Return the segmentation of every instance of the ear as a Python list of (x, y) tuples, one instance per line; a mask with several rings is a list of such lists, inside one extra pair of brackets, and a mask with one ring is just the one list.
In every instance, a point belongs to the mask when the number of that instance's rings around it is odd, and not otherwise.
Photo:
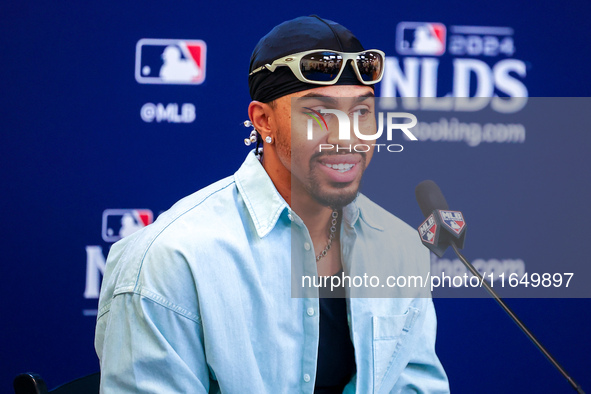
[(253, 101), (249, 104), (248, 111), (249, 117), (252, 124), (257, 131), (264, 137), (271, 134), (272, 127), (271, 126), (272, 118), (273, 114), (273, 110), (269, 104), (264, 103), (257, 101)]

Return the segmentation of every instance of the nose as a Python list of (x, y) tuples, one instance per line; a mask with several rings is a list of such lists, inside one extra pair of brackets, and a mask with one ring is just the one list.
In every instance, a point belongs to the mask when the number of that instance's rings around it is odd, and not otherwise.
[[(343, 139), (341, 134), (340, 127), (342, 127), (341, 123), (335, 121), (330, 124), (328, 129), (327, 138), (327, 143), (334, 145), (349, 144), (351, 139)], [(349, 131), (352, 132), (352, 129)]]
[(348, 115), (348, 114), (342, 111), (331, 110), (331, 113), (328, 120), (327, 143), (342, 146), (344, 145), (349, 146), (354, 142), (351, 140), (356, 138), (353, 132), (353, 124), (352, 120)]

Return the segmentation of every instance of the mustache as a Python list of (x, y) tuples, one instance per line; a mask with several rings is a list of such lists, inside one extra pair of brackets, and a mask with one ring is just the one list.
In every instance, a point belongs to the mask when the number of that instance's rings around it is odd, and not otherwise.
[(311, 156), (310, 161), (311, 162), (319, 159), (319, 158), (331, 156), (345, 155), (349, 155), (353, 154), (361, 156), (362, 161), (365, 162), (366, 158), (366, 152), (354, 152), (344, 151), (337, 152), (336, 149), (334, 150), (324, 151), (315, 153)]

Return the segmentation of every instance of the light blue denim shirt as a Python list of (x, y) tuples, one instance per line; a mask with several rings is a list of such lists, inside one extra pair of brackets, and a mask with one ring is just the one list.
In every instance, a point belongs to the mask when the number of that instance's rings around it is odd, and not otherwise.
[[(319, 333), (318, 297), (292, 298), (292, 258), (301, 259), (303, 271), (316, 273), (314, 251), (303, 244), (312, 243), (305, 226), (280, 195), (252, 151), (235, 175), (217, 182), (181, 200), (149, 226), (113, 245), (109, 254), (100, 296), (95, 345), (100, 360), (102, 393), (193, 393), (212, 392), (233, 393), (314, 393)], [(351, 337), (354, 345), (357, 372), (344, 390), (348, 393), (379, 393), (398, 392), (449, 393), (447, 377), (435, 353), (436, 318), (431, 298), (347, 298), (347, 304)], [(428, 270), (429, 256), (414, 230), (360, 194), (355, 201), (343, 209), (341, 240), (344, 270), (350, 272), (386, 254), (397, 274)]]

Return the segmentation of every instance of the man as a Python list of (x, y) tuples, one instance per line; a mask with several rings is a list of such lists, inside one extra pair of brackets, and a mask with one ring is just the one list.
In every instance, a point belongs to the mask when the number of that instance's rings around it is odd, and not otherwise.
[(328, 116), (328, 130), (315, 129), (312, 139), (307, 138), (302, 121), (312, 114), (337, 109), (361, 118), (373, 109), (373, 85), (381, 79), (384, 59), (380, 51), (366, 52), (350, 31), (333, 22), (314, 16), (297, 18), (277, 26), (257, 44), (251, 59), (249, 82), (252, 100), (248, 114), (264, 149), (251, 152), (236, 173), (181, 200), (149, 226), (115, 244), (110, 251), (100, 296), (95, 345), (101, 362), (101, 392), (179, 392), (265, 393), (314, 392), (449, 392), (447, 379), (434, 351), (436, 321), (431, 298), (369, 298), (346, 288), (349, 298), (318, 298), (318, 289), (297, 287), (302, 274), (319, 278), (336, 274), (361, 274), (385, 253), (397, 274), (422, 272), (429, 263), (428, 253), (420, 243), (415, 231), (358, 193), (360, 179), (374, 152), (319, 152), (319, 144), (341, 144)]

